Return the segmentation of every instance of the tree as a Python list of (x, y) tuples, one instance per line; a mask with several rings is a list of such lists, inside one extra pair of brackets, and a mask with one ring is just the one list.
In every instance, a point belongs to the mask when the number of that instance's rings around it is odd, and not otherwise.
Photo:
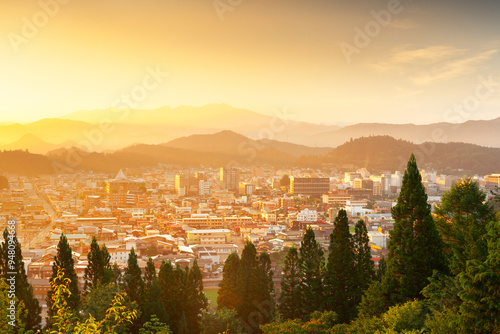
[[(294, 333), (301, 334), (333, 334), (332, 328), (337, 321), (337, 316), (333, 311), (323, 312), (316, 311), (311, 314), (309, 321), (305, 322), (299, 319), (291, 320), (281, 323), (273, 323), (261, 326), (260, 328), (264, 334)], [(346, 333), (343, 330), (342, 333)]]
[(378, 267), (375, 273), (374, 279), (375, 278), (378, 282), (382, 282), (382, 279), (385, 274), (387, 267), (387, 262), (384, 256), (382, 256), (378, 263)]
[(318, 310), (324, 310), (325, 306), (324, 302), (323, 279), (323, 273), (324, 253), (319, 243), (315, 239), (314, 231), (309, 225), (306, 229), (300, 249), (300, 257), (299, 259), (302, 276), (301, 283), (301, 292), (302, 296), (307, 296), (307, 300), (303, 298), (301, 308), (304, 315), (306, 315)]
[(138, 264), (137, 260), (137, 256), (133, 247), (129, 254), (127, 265), (124, 272), (123, 283), (123, 288), (131, 300), (132, 301), (141, 304), (144, 296), (144, 282), (142, 278), (142, 272)]
[(226, 308), (235, 309), (240, 303), (240, 299), (237, 291), (238, 289), (238, 275), (240, 264), (240, 259), (237, 253), (233, 251), (228, 257), (225, 262), (223, 269), (223, 279), (220, 284), (220, 288), (218, 291), (218, 296), (217, 301), (218, 305), (218, 309)]
[(327, 301), (327, 309), (336, 313), (340, 323), (346, 323), (355, 318), (356, 312), (356, 274), (354, 259), (353, 244), (349, 229), (347, 214), (345, 210), (340, 210), (334, 224), (334, 229), (330, 237), (330, 242), (328, 260), (326, 269), (325, 284), (325, 294)]
[(446, 266), (443, 251), (443, 244), (431, 215), (431, 211), (414, 155), (412, 154), (409, 159), (402, 183), (401, 191), (396, 204), (391, 210), (394, 221), (394, 230), (390, 232), (390, 237), (387, 270), (382, 281), (384, 296), (389, 299), (388, 306), (422, 297), (421, 292), (428, 282), (427, 278), (433, 275), (433, 270), (446, 271)]
[(461, 315), (460, 322), (463, 328), (474, 333), (500, 333), (500, 259), (500, 222), (492, 221), (487, 226), (487, 233), (485, 237), (487, 241), (488, 253), (487, 257), (484, 261), (476, 260), (468, 261), (466, 267), (465, 271), (459, 274), (459, 279), (464, 289), (459, 295), (463, 302), (460, 307)]
[(290, 187), (290, 178), (289, 176), (285, 174), (285, 176), (284, 174), (280, 180), (280, 186), (286, 187)]
[[(67, 278), (71, 281), (69, 288), (70, 294), (63, 297), (67, 300), (67, 305), (73, 312), (77, 312), (80, 306), (80, 295), (78, 285), (78, 278), (75, 271), (74, 264), (74, 260), (72, 256), (72, 250), (65, 235), (61, 234), (57, 249), (57, 253), (54, 259), (54, 263), (52, 267), (52, 275), (49, 282), (52, 282), (57, 276), (60, 271), (64, 272), (63, 279)], [(51, 307), (53, 303), (52, 297), (53, 290), (49, 288), (46, 299), (48, 308), (48, 314), (50, 318), (58, 311)]]
[(213, 313), (203, 310), (202, 315), (200, 327), (200, 334), (217, 334), (222, 333), (241, 334), (245, 333), (243, 327), (238, 319), (236, 310), (227, 308), (223, 308)]
[(264, 252), (259, 255), (258, 260), (258, 267), (256, 275), (257, 279), (258, 286), (256, 297), (258, 303), (260, 304), (259, 309), (260, 310), (263, 323), (269, 323), (273, 317), (275, 309), (274, 288), (273, 276), (273, 272), (271, 266), (271, 260), (269, 254)]
[(164, 304), (159, 296), (161, 296), (161, 287), (156, 273), (156, 269), (152, 258), (149, 258), (145, 271), (144, 278), (145, 291), (145, 295), (141, 306), (142, 314), (142, 319), (143, 323), (149, 321), (153, 323), (153, 317), (156, 317), (159, 322), (166, 324), (168, 323), (168, 316), (166, 312)]
[(146, 322), (143, 326), (139, 331), (139, 334), (170, 334), (172, 333), (168, 325), (167, 325), (163, 323), (154, 315), (152, 315), (150, 321)]
[(113, 281), (113, 273), (109, 263), (110, 256), (104, 244), (101, 250), (99, 246), (95, 237), (93, 237), (91, 244), (90, 250), (87, 256), (88, 260), (88, 264), (85, 270), (84, 276), (85, 282), (84, 287), (84, 291), (87, 292), (97, 285), (98, 281), (99, 282), (104, 285), (112, 281)]
[(439, 231), (444, 241), (448, 257), (449, 266), (453, 274), (457, 275), (465, 270), (467, 261), (474, 259), (484, 261), (487, 255), (487, 246), (484, 237), (487, 223), (493, 220), (495, 213), (491, 205), (486, 202), (486, 194), (480, 190), (477, 183), (469, 178), (466, 178), (453, 185), (449, 191), (444, 194), (440, 204), (436, 208), (435, 213), (437, 217), (436, 222)]
[(284, 272), (281, 284), (281, 294), (279, 298), (279, 310), (284, 319), (295, 319), (303, 317), (302, 311), (303, 299), (300, 283), (301, 285), (301, 269), (297, 249), (293, 247), (289, 249), (285, 259), (283, 271)]
[(238, 275), (237, 294), (239, 297), (240, 303), (236, 307), (239, 316), (244, 323), (250, 324), (251, 327), (258, 328), (259, 325), (256, 320), (249, 318), (251, 317), (260, 315), (260, 311), (256, 307), (257, 301), (255, 297), (256, 294), (260, 293), (256, 275), (258, 268), (258, 264), (255, 245), (250, 241), (247, 242), (243, 250), (240, 262)]
[(368, 287), (371, 281), (375, 276), (374, 262), (371, 259), (371, 248), (369, 244), (369, 239), (366, 225), (363, 220), (359, 220), (355, 226), (355, 233), (353, 238), (353, 242), (355, 258), (355, 263), (356, 283), (355, 304), (359, 304), (363, 293)]
[(200, 332), (199, 324), (201, 317), (201, 312), (208, 307), (208, 302), (203, 291), (202, 275), (197, 263), (197, 260), (195, 259), (192, 267), (189, 271), (187, 278), (187, 291), (186, 308), (187, 310), (186, 315), (186, 319), (188, 324), (189, 332), (190, 333), (196, 334)]
[(9, 282), (9, 280), (15, 282), (15, 296), (20, 304), (22, 303), (27, 312), (22, 316), (26, 317), (20, 321), (26, 324), (26, 330), (34, 330), (38, 329), (41, 319), (41, 308), (38, 301), (33, 294), (33, 289), (27, 278), (22, 253), (21, 245), (18, 240), (14, 230), (6, 228), (3, 234), (4, 239), (2, 244), (0, 244), (0, 268), (1, 278)]

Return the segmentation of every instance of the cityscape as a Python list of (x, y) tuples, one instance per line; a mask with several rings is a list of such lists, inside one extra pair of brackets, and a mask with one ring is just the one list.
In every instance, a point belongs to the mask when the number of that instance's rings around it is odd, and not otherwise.
[(44, 0), (6, 4), (0, 18), (3, 81), (0, 123), (0, 281), (0, 333), (31, 334), (68, 333), (206, 334), (347, 333), (500, 333), (500, 48), (499, 3), (493, 0), (469, 1), (357, 1), (341, 3), (324, 0), (277, 2), (258, 0), (170, 1), (79, 1)]

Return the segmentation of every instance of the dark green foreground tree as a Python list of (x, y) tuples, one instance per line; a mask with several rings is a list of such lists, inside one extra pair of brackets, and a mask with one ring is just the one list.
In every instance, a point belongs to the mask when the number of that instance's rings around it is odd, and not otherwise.
[[(18, 240), (16, 234), (9, 234), (9, 230), (6, 227), (3, 234), (4, 239), (2, 244), (0, 244), (0, 278), (5, 280), (9, 279), (15, 281), (15, 295), (18, 301), (23, 303), (27, 312), (22, 316), (26, 318), (20, 320), (25, 326), (25, 330), (35, 330), (38, 328), (41, 321), (41, 308), (38, 301), (34, 296), (33, 292), (33, 288), (29, 282), (26, 273), (22, 254), (21, 245)], [(16, 273), (13, 275), (8, 273)]]
[[(52, 275), (49, 282), (52, 282), (58, 275), (61, 270), (64, 274), (62, 279), (68, 279), (71, 281), (68, 287), (69, 291), (69, 295), (63, 296), (67, 302), (67, 305), (72, 311), (76, 313), (80, 306), (80, 294), (78, 286), (78, 278), (75, 271), (74, 264), (74, 260), (72, 256), (72, 250), (65, 235), (61, 234), (57, 249), (57, 253), (54, 259), (54, 263), (52, 267)], [(53, 302), (52, 295), (53, 297), (53, 289), (51, 288), (47, 293), (47, 299), (46, 297), (49, 317), (52, 317), (57, 311), (52, 308)]]
[(301, 272), (301, 296), (305, 297), (299, 300), (302, 314), (305, 315), (309, 314), (315, 311), (321, 311), (325, 309), (325, 299), (323, 286), (324, 266), (324, 253), (320, 244), (316, 241), (314, 232), (310, 226), (308, 226), (305, 231), (299, 252), (299, 260)]
[(396, 204), (392, 209), (392, 216), (395, 221), (394, 230), (390, 232), (389, 251), (388, 257), (387, 270), (382, 281), (383, 293), (389, 302), (387, 306), (405, 302), (416, 298), (423, 299), (421, 291), (428, 283), (428, 277), (432, 276), (434, 269), (443, 272), (447, 272), (443, 249), (443, 243), (431, 214), (431, 209), (427, 201), (427, 197), (414, 155), (412, 154), (409, 159), (402, 183), (401, 191)]

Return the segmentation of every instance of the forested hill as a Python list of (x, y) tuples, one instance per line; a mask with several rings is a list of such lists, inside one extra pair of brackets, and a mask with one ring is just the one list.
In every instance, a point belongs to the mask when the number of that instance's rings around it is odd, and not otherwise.
[(358, 167), (364, 167), (370, 170), (403, 170), (406, 166), (406, 162), (411, 153), (414, 153), (421, 168), (435, 168), (443, 173), (461, 170), (467, 173), (483, 175), (498, 172), (500, 168), (500, 149), (462, 143), (436, 143), (428, 142), (420, 144), (415, 144), (407, 141), (395, 139), (389, 136), (370, 136), (352, 140), (334, 149), (325, 155), (307, 156), (299, 159), (299, 165), (318, 165), (324, 163), (330, 163), (336, 166), (341, 166), (346, 164)]

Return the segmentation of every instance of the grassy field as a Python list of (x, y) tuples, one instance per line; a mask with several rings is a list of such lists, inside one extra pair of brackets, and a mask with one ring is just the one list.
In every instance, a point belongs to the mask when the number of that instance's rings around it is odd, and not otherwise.
[(217, 295), (218, 290), (217, 289), (213, 289), (211, 290), (204, 290), (205, 295), (208, 300), (211, 301), (210, 306), (216, 308), (217, 306), (217, 299), (218, 293)]

